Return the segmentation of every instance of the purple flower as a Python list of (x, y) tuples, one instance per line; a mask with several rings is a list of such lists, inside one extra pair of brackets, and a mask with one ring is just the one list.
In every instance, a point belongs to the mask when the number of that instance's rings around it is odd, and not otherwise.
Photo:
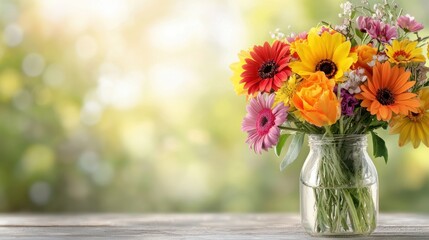
[(424, 27), (423, 25), (415, 20), (415, 18), (407, 14), (408, 15), (402, 16), (400, 16), (397, 20), (397, 25), (402, 29), (405, 31), (410, 32), (417, 32), (423, 29)]
[(262, 150), (266, 150), (271, 147), (277, 144), (279, 138), (280, 132), (279, 126), (285, 122), (288, 112), (288, 107), (286, 107), (281, 103), (274, 106), (274, 99), (275, 95), (271, 94), (267, 96), (260, 94), (253, 98), (252, 98), (247, 106), (247, 114), (244, 119), (242, 125), (242, 131), (248, 132), (248, 137), (246, 141), (255, 152), (260, 154)]
[(345, 90), (343, 91), (342, 89), (341, 93), (342, 99), (341, 103), (341, 107), (342, 115), (349, 116), (353, 116), (354, 110), (357, 104), (358, 104), (358, 100), (351, 94)]
[(371, 25), (372, 19), (371, 17), (362, 16), (358, 16), (360, 17), (357, 17), (356, 21), (358, 28), (361, 32), (367, 32)]
[(358, 27), (358, 29), (362, 32), (367, 32), (370, 36), (372, 39), (376, 39), (383, 43), (386, 43), (393, 39), (397, 37), (397, 31), (396, 27), (392, 26), (389, 25), (373, 18), (365, 16), (360, 16), (356, 18), (356, 23)]
[[(354, 96), (354, 95), (349, 93), (346, 89), (341, 89), (341, 95), (340, 93), (341, 101), (341, 114), (345, 116), (353, 116), (356, 105), (358, 105), (359, 102), (358, 101)], [(337, 86), (334, 87), (334, 92), (337, 93)]]
[(369, 25), (371, 26), (367, 30), (368, 33), (372, 39), (376, 39), (383, 43), (387, 43), (391, 40), (397, 37), (397, 28), (388, 24), (386, 24), (378, 20), (372, 19)]

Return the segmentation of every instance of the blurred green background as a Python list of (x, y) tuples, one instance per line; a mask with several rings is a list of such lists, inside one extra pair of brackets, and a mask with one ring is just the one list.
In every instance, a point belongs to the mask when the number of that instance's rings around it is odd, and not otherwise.
[[(263, 155), (255, 155), (245, 143), (246, 135), (240, 129), (242, 119), (245, 114), (245, 99), (235, 95), (229, 80), (230, 75), (229, 64), (237, 60), (237, 52), (270, 39), (269, 32), (277, 28), (285, 32), (299, 32), (307, 30), (322, 20), (339, 23), (340, 1), (332, 0), (315, 1), (311, 0), (295, 1), (219, 0), (215, 1), (175, 0), (90, 0), (60, 0), (18, 1), (0, 0), (0, 163), (0, 212), (40, 211), (53, 212), (85, 211), (100, 212), (269, 212), (298, 211), (299, 204), (298, 173), (308, 150), (301, 153), (300, 158), (284, 172), (279, 171), (279, 160), (272, 151)], [(390, 162), (386, 165), (382, 159), (373, 159), (379, 172), (381, 211), (429, 212), (429, 150), (423, 146), (415, 150), (408, 146), (400, 149), (397, 145), (397, 137), (384, 134), (390, 153)], [(428, 27), (429, 21), (426, 15), (429, 3), (422, 0), (408, 4), (403, 0), (398, 3)]]

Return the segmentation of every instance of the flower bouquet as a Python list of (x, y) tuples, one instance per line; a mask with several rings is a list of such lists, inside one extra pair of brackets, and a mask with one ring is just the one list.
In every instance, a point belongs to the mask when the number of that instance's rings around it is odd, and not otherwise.
[(429, 148), (429, 91), (423, 49), (428, 38), (420, 35), (423, 25), (407, 14), (392, 1), (387, 0), (371, 5), (366, 1), (354, 4), (347, 2), (340, 5), (343, 11), (339, 15), (342, 20), (342, 25), (334, 25), (323, 21), (317, 26), (306, 32), (287, 35), (278, 31), (271, 33), (273, 40), (239, 52), (239, 61), (230, 65), (234, 73), (231, 79), (237, 94), (246, 96), (248, 102), (246, 115), (242, 124), (242, 130), (248, 133), (247, 143), (257, 154), (274, 147), (275, 154), (280, 155), (283, 148), (288, 149), (280, 165), (281, 171), (297, 158), (304, 140), (304, 135), (308, 135), (310, 150), (301, 172), (300, 182), (301, 198), (301, 217), (304, 228), (312, 235), (328, 235), (369, 234), (375, 229), (378, 211), (378, 184), (377, 173), (366, 149), (366, 135), (372, 136), (373, 156), (388, 159), (388, 153), (383, 139), (374, 130), (389, 128), (390, 134), (399, 134), (399, 147), (410, 142), (416, 149), (422, 141)]

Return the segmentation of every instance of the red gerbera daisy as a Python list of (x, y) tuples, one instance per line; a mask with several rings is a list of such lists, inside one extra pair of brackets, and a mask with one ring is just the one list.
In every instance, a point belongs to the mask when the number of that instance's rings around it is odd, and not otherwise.
[(290, 67), (288, 66), (291, 58), (290, 54), (289, 45), (279, 41), (275, 41), (272, 46), (266, 41), (263, 46), (254, 46), (253, 50), (250, 53), (251, 58), (246, 58), (246, 62), (243, 66), (243, 70), (241, 83), (244, 83), (244, 89), (247, 89), (248, 94), (252, 95), (257, 92), (265, 92), (270, 93), (277, 90), (281, 87), (283, 82), (287, 80), (292, 73)]

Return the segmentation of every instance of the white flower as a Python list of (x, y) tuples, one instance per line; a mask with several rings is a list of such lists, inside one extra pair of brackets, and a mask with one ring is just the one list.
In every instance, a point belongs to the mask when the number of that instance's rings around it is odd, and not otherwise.
[(388, 60), (388, 57), (386, 55), (382, 54), (378, 55), (376, 55), (377, 57), (377, 61), (380, 62), (384, 62)]
[(282, 33), (278, 27), (274, 32), (270, 32), (270, 35), (272, 39), (281, 40), (285, 38), (285, 34), (283, 32)]
[(347, 80), (343, 83), (341, 84), (341, 88), (345, 89), (351, 94), (361, 93), (360, 85), (366, 81), (367, 77), (364, 73), (364, 69), (360, 68), (356, 69), (358, 70), (353, 70), (345, 73), (345, 76)]
[(337, 25), (333, 28), (338, 32), (339, 32), (343, 34), (347, 34), (347, 26), (345, 25)]
[(340, 4), (340, 8), (344, 9), (343, 10), (343, 15), (347, 16), (351, 16), (352, 12), (353, 6), (351, 2), (347, 1), (348, 2), (342, 3)]
[(368, 62), (367, 65), (371, 67), (374, 67), (377, 61), (378, 62), (382, 63), (388, 60), (388, 57), (387, 56), (383, 54), (378, 54), (380, 55), (375, 55), (372, 57), (372, 61)]

